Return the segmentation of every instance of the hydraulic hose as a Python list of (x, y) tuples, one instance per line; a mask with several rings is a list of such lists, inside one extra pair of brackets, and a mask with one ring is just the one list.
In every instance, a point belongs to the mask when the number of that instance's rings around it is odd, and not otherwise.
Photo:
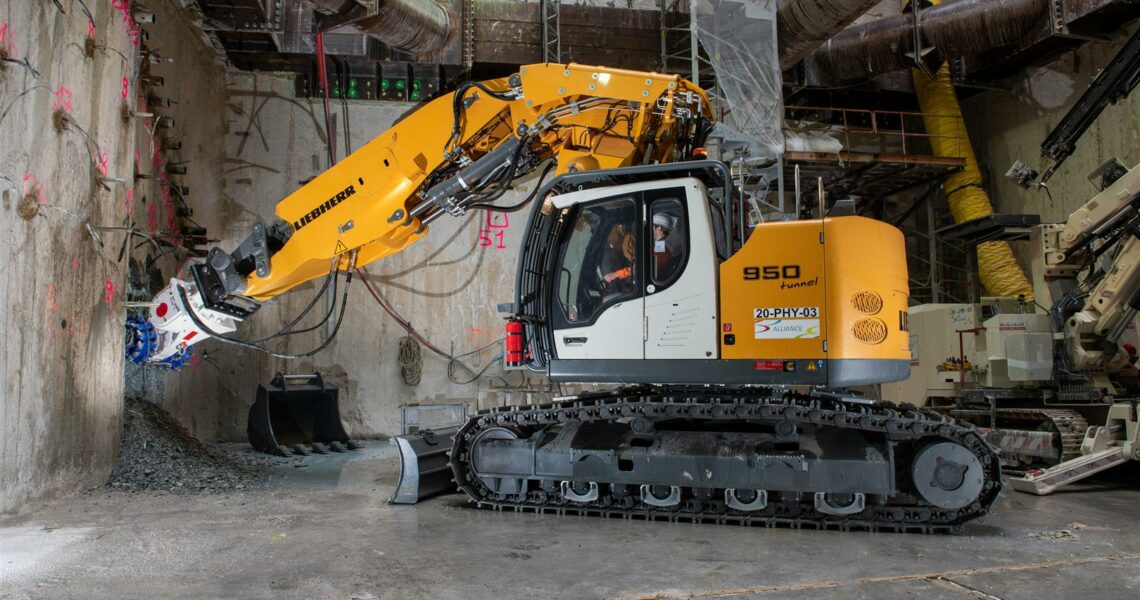
[[(934, 154), (938, 156), (964, 158), (966, 163), (963, 169), (946, 177), (943, 186), (955, 223), (961, 223), (995, 213), (990, 200), (982, 185), (982, 177), (964, 122), (961, 108), (951, 81), (949, 65), (943, 64), (932, 81), (916, 68), (912, 73), (926, 128)], [(980, 281), (989, 295), (1015, 297), (1023, 294), (1028, 302), (1033, 299), (1032, 286), (1016, 259), (1008, 242), (994, 241), (976, 245)], [(941, 0), (932, 0), (937, 5)]]

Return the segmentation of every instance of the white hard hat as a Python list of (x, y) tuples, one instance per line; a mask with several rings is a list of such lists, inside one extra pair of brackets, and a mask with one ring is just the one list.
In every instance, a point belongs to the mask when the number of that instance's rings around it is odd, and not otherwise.
[(670, 216), (664, 213), (656, 213), (653, 217), (652, 222), (654, 226), (660, 226), (671, 231), (674, 225), (674, 219)]

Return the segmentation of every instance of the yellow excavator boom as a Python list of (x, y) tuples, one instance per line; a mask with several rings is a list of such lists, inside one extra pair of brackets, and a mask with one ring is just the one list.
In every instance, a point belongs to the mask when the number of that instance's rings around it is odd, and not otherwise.
[(642, 162), (671, 160), (680, 120), (687, 114), (711, 118), (705, 92), (679, 76), (570, 64), (539, 64), (522, 67), (514, 84), (506, 78), (485, 82), (486, 87), (499, 92), (521, 91), (512, 100), (497, 99), (477, 88), (467, 88), (440, 97), (419, 108), (354, 153), (278, 203), (276, 216), (293, 226), (293, 236), (271, 259), (267, 276), (251, 275), (243, 295), (262, 302), (312, 279), (326, 275), (332, 259), (357, 250), (356, 263), (359, 267), (404, 249), (426, 234), (429, 212), (408, 218), (423, 203), (424, 184), (451, 162), (445, 142), (452, 127), (456, 94), (463, 94), (462, 133), (458, 143), (468, 160), (476, 160), (523, 132), (539, 156), (556, 158), (557, 172), (626, 166)]
[(185, 361), (189, 345), (235, 330), (237, 321), (250, 315), (263, 303), (310, 280), (358, 267), (405, 249), (427, 233), (429, 223), (444, 214), (459, 215), (469, 208), (484, 208), (506, 191), (512, 181), (552, 159), (558, 173), (687, 160), (709, 131), (712, 114), (705, 92), (680, 76), (573, 64), (534, 64), (506, 78), (461, 84), (456, 90), (411, 111), (389, 129), (281, 201), (276, 208), (276, 224), (255, 224), (251, 235), (232, 252), (212, 248), (205, 263), (190, 267), (193, 282), (176, 280), (158, 295), (148, 317), (131, 319), (127, 357), (138, 363), (160, 363), (177, 369)]

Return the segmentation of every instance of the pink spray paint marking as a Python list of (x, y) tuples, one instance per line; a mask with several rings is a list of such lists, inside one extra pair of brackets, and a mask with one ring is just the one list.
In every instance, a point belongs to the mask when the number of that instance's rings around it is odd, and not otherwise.
[(59, 312), (60, 308), (57, 298), (57, 287), (53, 284), (48, 284), (45, 301), (44, 322), (44, 326), (46, 330), (51, 332), (53, 337), (58, 334), (59, 328), (52, 325), (56, 325), (55, 320), (55, 314)]
[(124, 75), (121, 80), (121, 98), (126, 101), (129, 97), (130, 82), (128, 77)]
[(499, 213), (491, 211), (486, 211), (486, 218), (485, 227), (479, 230), (479, 242), (481, 247), (493, 247), (500, 250), (506, 248), (505, 241), (505, 231), (509, 225), (509, 216), (505, 213)]
[(72, 104), (73, 96), (72, 92), (67, 88), (61, 85), (54, 93), (54, 100), (51, 106), (53, 110), (62, 110), (69, 114), (73, 112), (73, 108)]
[(126, 197), (124, 203), (126, 210), (127, 210), (128, 220), (133, 221), (134, 215), (134, 209), (133, 205), (134, 199), (134, 190), (130, 188), (126, 190)]
[(147, 211), (149, 232), (152, 234), (156, 233), (158, 229), (158, 222), (157, 205), (153, 203), (149, 203)]
[(509, 216), (507, 213), (503, 213), (490, 211), (486, 211), (486, 226), (489, 228), (507, 228), (509, 225)]
[(103, 150), (97, 150), (93, 158), (97, 169), (105, 178), (108, 174), (108, 155)]
[(60, 308), (57, 298), (57, 287), (53, 284), (48, 284), (47, 291), (47, 297), (45, 300), (45, 307), (47, 311), (51, 313), (58, 312)]
[(134, 21), (131, 14), (131, 4), (130, 0), (112, 0), (112, 7), (119, 12), (127, 32), (127, 38), (131, 41), (133, 46), (138, 47), (140, 39), (140, 30), (138, 26)]
[(15, 55), (16, 53), (15, 39), (16, 35), (15, 30), (6, 22), (0, 23), (0, 45), (6, 49), (9, 55)]
[(94, 40), (95, 38), (95, 27), (93, 22), (90, 18), (87, 21), (87, 35), (89, 39)]
[(115, 298), (116, 290), (114, 283), (110, 279), (104, 281), (104, 301), (108, 308), (109, 314), (114, 315), (113, 302)]
[(23, 192), (24, 195), (33, 194), (36, 198), (38, 203), (42, 205), (46, 203), (44, 188), (38, 181), (36, 177), (33, 173), (29, 172), (24, 175), (23, 180), (24, 185)]
[(192, 371), (196, 372), (200, 369), (203, 359), (200, 353), (191, 351), (192, 353), (190, 357), (189, 363), (188, 363)]

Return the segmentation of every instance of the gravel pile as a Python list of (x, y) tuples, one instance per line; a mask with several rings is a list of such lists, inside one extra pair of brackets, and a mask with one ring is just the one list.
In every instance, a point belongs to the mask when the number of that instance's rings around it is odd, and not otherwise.
[(274, 458), (262, 455), (243, 455), (224, 451), (195, 439), (185, 428), (161, 408), (149, 402), (140, 400), (128, 400), (125, 407), (124, 426), (119, 457), (107, 483), (108, 487), (125, 491), (166, 492), (180, 494), (213, 493), (248, 490), (264, 487), (268, 480), (267, 468), (277, 462)]

